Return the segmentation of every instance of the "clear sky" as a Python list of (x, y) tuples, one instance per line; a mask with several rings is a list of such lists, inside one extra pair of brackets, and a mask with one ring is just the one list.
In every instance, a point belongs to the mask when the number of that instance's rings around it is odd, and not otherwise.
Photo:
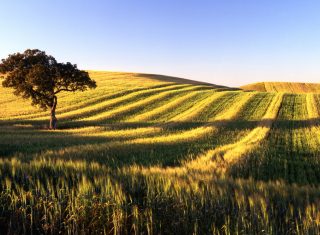
[(56, 57), (57, 61), (77, 63), (80, 68), (85, 69), (154, 73), (176, 76), (230, 86), (237, 86), (258, 81), (287, 81), (320, 82), (320, 1), (295, 0), (134, 0), (9, 0), (0, 0), (0, 59), (11, 53), (23, 51), (28, 48), (38, 48)]

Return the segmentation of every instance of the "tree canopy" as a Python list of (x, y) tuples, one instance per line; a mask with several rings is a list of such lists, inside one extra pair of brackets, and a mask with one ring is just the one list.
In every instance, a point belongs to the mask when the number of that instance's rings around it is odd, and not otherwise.
[(46, 54), (45, 52), (37, 49), (29, 49), (22, 53), (16, 53), (9, 55), (6, 59), (2, 59), (0, 66), (0, 75), (2, 79), (4, 79), (2, 83), (3, 87), (10, 87), (14, 89), (14, 94), (22, 97), (26, 99), (31, 98), (32, 102), (32, 105), (37, 105), (44, 109), (51, 108), (51, 116), (55, 117), (55, 110), (57, 103), (57, 94), (63, 91), (75, 92), (76, 91), (83, 91), (89, 88), (96, 88), (96, 82), (90, 78), (88, 72), (79, 70), (76, 65), (69, 62), (65, 63), (58, 63), (54, 57)]
[(37, 49), (32, 50), (28, 49), (23, 53), (17, 53), (9, 55), (7, 59), (2, 59), (2, 63), (0, 65), (0, 73), (4, 80), (1, 84), (5, 87), (10, 87), (15, 89), (14, 94), (16, 95), (20, 95), (24, 98), (32, 98), (32, 105), (38, 105), (43, 108), (51, 108), (53, 104), (53, 99), (55, 95), (62, 91), (76, 91), (78, 90), (83, 91), (89, 88), (96, 88), (96, 81), (91, 80), (87, 72), (79, 70), (76, 65), (69, 62), (65, 63), (58, 63), (55, 58)]

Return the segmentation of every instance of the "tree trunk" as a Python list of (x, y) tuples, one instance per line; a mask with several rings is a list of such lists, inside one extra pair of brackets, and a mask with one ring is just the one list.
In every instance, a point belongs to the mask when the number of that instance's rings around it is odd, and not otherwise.
[(55, 115), (55, 112), (57, 104), (57, 98), (55, 95), (53, 99), (53, 104), (51, 108), (50, 126), (50, 129), (54, 129), (52, 130), (56, 129), (57, 125), (57, 119)]

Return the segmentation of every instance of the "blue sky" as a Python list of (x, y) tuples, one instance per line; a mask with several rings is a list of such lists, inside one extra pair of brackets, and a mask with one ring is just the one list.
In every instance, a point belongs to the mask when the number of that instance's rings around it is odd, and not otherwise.
[(0, 59), (11, 53), (23, 51), (28, 48), (38, 48), (56, 57), (59, 62), (71, 61), (83, 69), (141, 72), (177, 76), (224, 85), (236, 86), (259, 81), (287, 81), (320, 82), (320, 1), (268, 0), (180, 0), (108, 0), (56, 0), (52, 1), (28, 0), (2, 0), (0, 4), (1, 15), (0, 24)]

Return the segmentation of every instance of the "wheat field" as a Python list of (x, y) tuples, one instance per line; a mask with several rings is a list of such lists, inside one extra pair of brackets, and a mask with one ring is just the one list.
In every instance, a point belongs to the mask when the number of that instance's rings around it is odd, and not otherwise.
[(245, 85), (241, 87), (244, 90), (254, 91), (269, 92), (277, 92), (298, 93), (320, 93), (320, 84), (316, 83), (286, 82), (259, 82), (261, 83), (256, 83)]
[(31, 106), (29, 102), (13, 95), (10, 89), (0, 88), (0, 234), (312, 234), (320, 234), (320, 95), (314, 90), (304, 90), (302, 94), (293, 89), (266, 89), (262, 91), (248, 91), (164, 76), (144, 74), (90, 71), (90, 76), (97, 81), (97, 89), (75, 93), (62, 93), (58, 98), (57, 116), (59, 130), (47, 130), (49, 116), (48, 112)]

